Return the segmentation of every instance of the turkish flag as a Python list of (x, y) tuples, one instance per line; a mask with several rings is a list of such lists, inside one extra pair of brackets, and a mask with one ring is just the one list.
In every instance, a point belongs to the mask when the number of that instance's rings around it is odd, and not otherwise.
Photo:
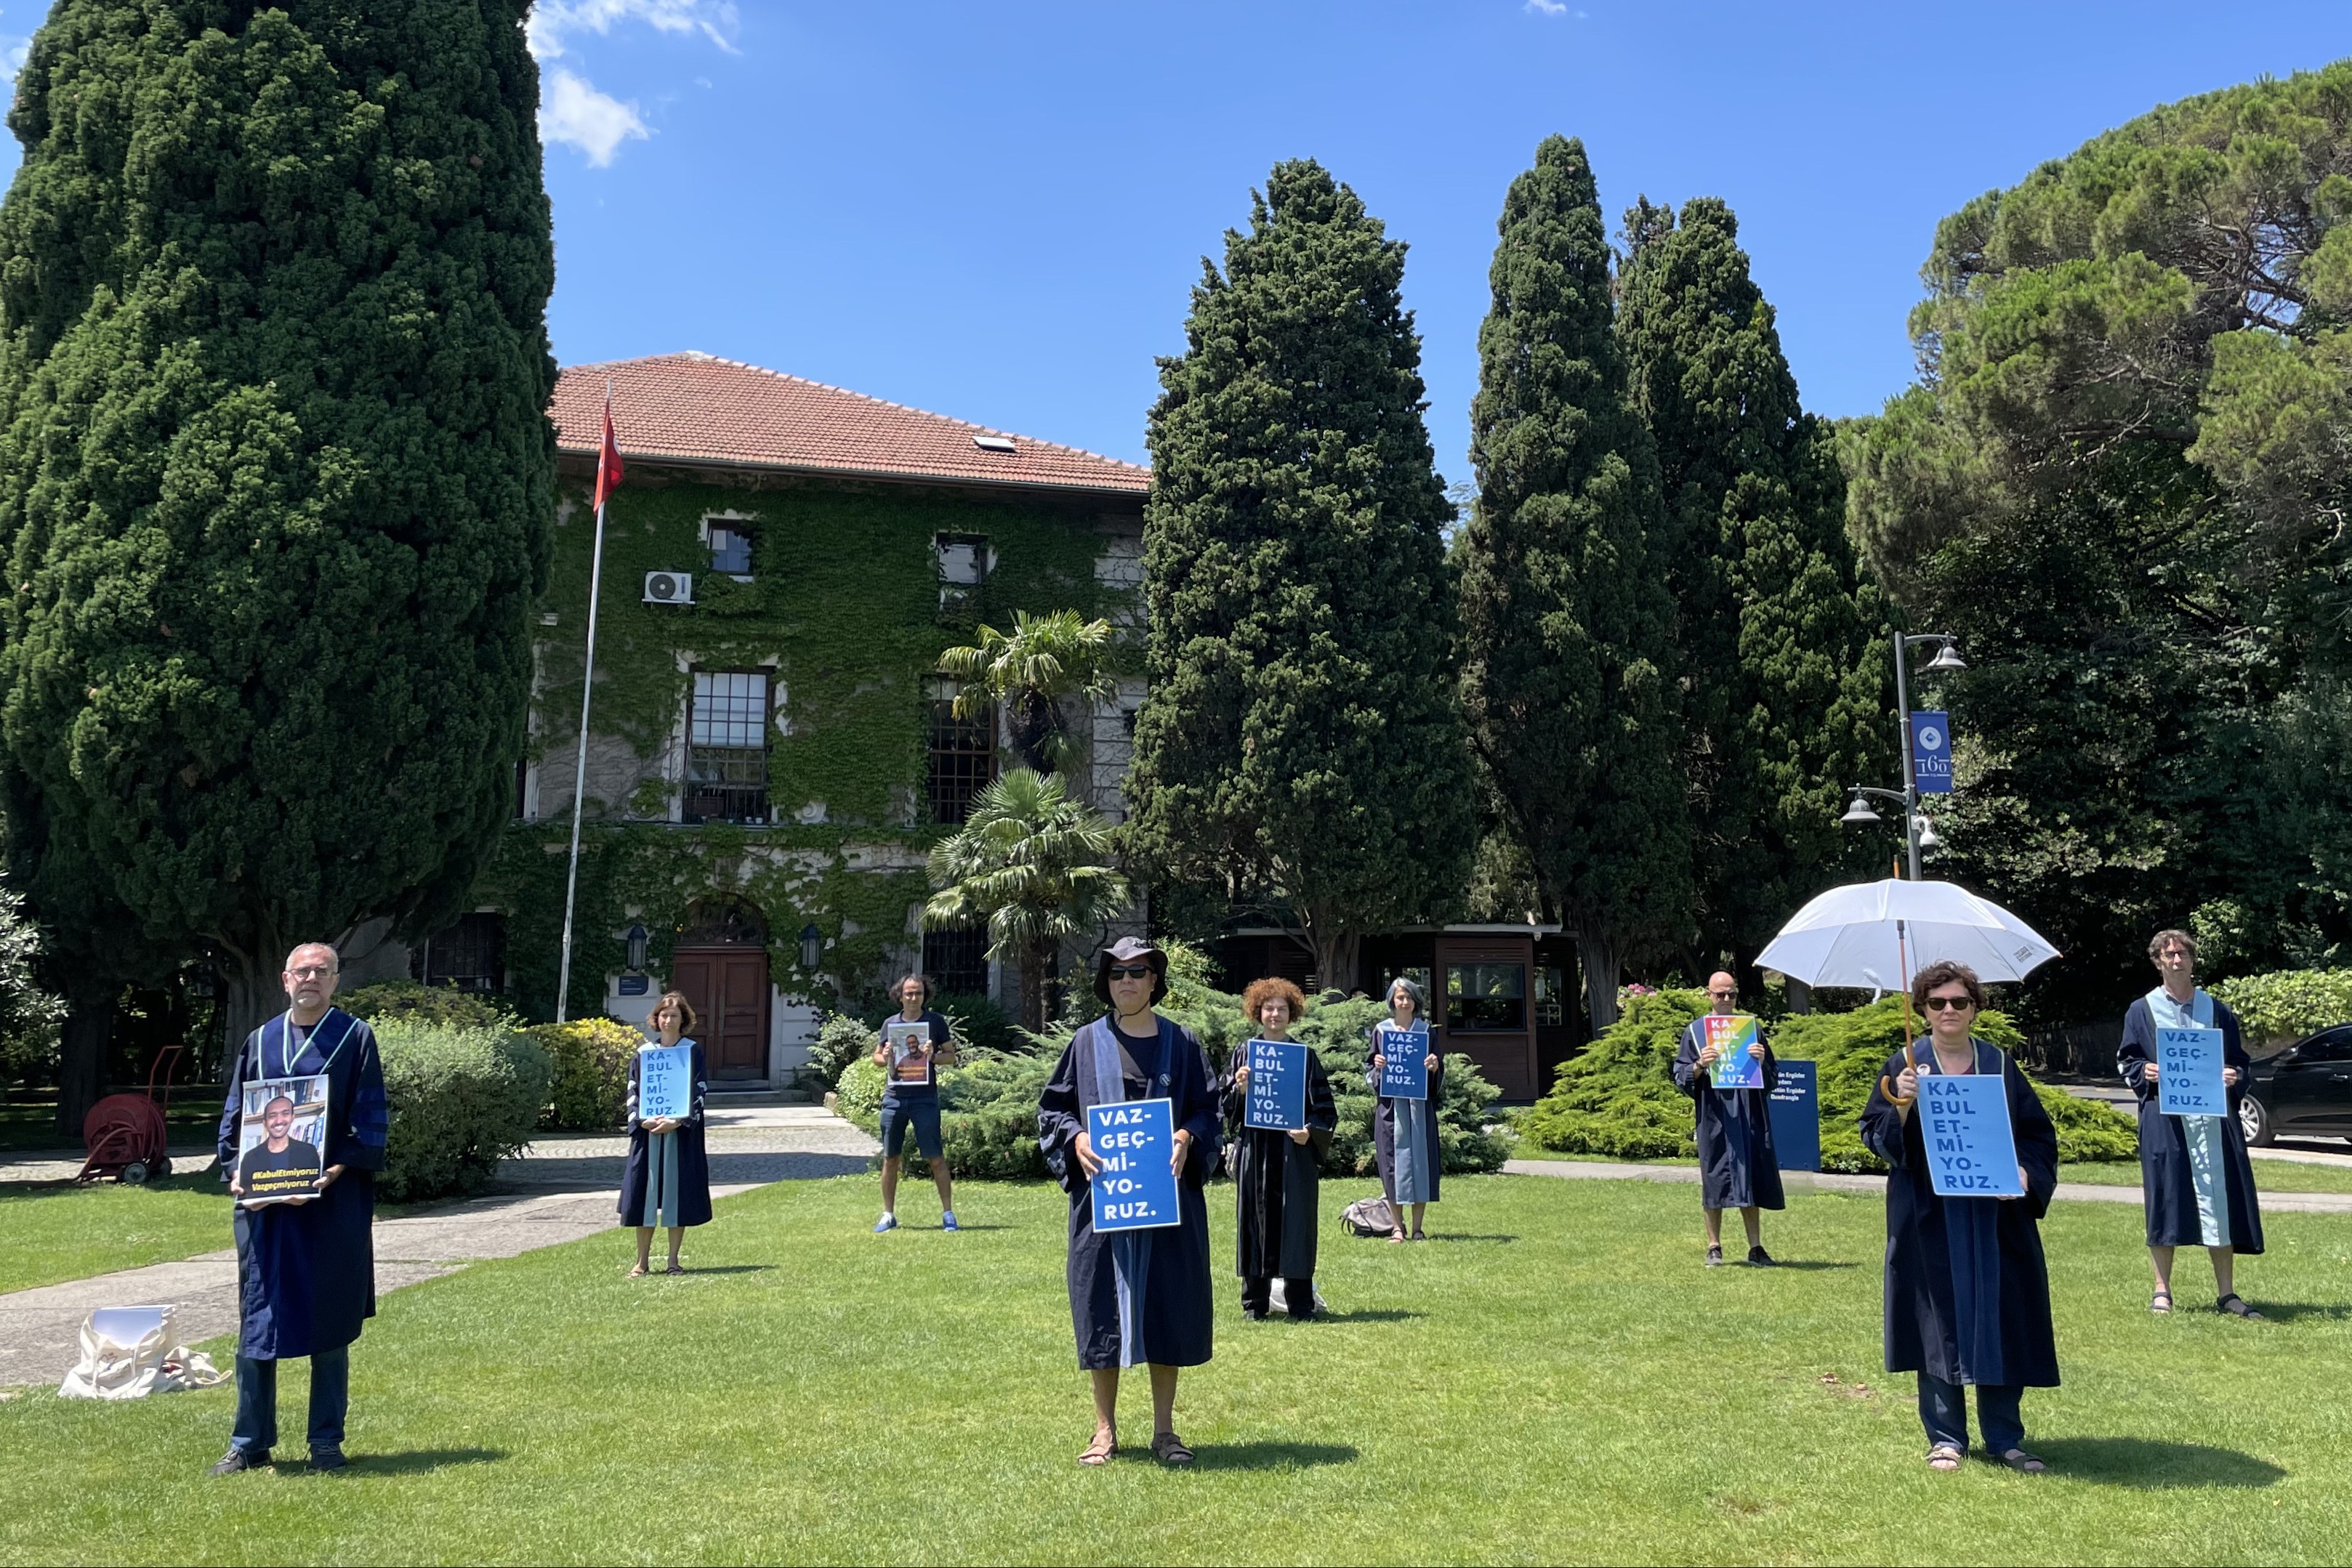
[(616, 444), (613, 421), (609, 389), (604, 416), (603, 442), (598, 459), (594, 492), (594, 507), (601, 511), (609, 495), (621, 485), (625, 472), (623, 461)]

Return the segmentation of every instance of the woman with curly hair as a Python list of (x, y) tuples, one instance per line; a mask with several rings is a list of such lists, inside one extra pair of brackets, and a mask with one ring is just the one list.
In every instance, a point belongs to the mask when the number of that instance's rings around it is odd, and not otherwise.
[[(1281, 1280), (1282, 1310), (1297, 1320), (1318, 1315), (1314, 1286), (1319, 1213), (1319, 1167), (1336, 1131), (1336, 1102), (1319, 1053), (1306, 1047), (1307, 1082), (1303, 1125), (1288, 1130), (1244, 1125), (1250, 1072), (1245, 1045), (1235, 1050), (1234, 1065), (1220, 1084), (1224, 1121), (1236, 1140), (1233, 1147), (1237, 1198), (1236, 1269), (1243, 1280), (1242, 1301), (1245, 1317), (1261, 1322), (1273, 1311), (1274, 1280)], [(1288, 1030), (1306, 1011), (1306, 998), (1287, 978), (1267, 977), (1254, 981), (1243, 994), (1244, 1013), (1257, 1026), (1257, 1039), (1286, 1042)]]

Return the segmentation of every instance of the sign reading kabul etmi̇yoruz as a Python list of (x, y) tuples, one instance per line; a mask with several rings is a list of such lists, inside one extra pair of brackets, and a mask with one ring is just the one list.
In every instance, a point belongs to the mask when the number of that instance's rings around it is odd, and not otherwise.
[(1952, 1075), (1923, 1072), (1917, 1079), (1918, 1098), (1915, 1113), (1922, 1118), (1922, 1140), (1928, 1160), (1932, 1188), (1938, 1197), (2012, 1197), (2022, 1196), (2004, 1079), (1997, 1074)]
[(692, 1114), (692, 1047), (683, 1042), (673, 1047), (649, 1046), (640, 1048), (637, 1113), (640, 1120), (670, 1119), (682, 1120)]
[(2228, 1115), (2228, 1097), (2222, 1076), (2224, 1046), (2222, 1033), (2218, 1028), (2203, 1027), (2175, 1028), (2159, 1027), (2157, 1031), (2160, 1113), (2170, 1115)]
[(1383, 1023), (1375, 1029), (1376, 1051), (1383, 1057), (1375, 1092), (1380, 1096), (1391, 1099), (1426, 1100), (1429, 1096), (1428, 1066), (1429, 1035), (1426, 1030), (1402, 1030)]
[(1180, 1222), (1177, 1180), (1171, 1166), (1174, 1149), (1171, 1102), (1167, 1097), (1097, 1105), (1087, 1111), (1088, 1140), (1102, 1168), (1089, 1180), (1094, 1226), (1097, 1234), (1177, 1226)]
[(1951, 741), (1948, 712), (1923, 710), (1909, 715), (1910, 721), (1915, 787), (1920, 795), (1953, 793)]
[(1245, 1062), (1249, 1075), (1245, 1092), (1244, 1124), (1248, 1127), (1288, 1132), (1306, 1126), (1307, 1046), (1294, 1042), (1254, 1039), (1246, 1043)]
[(1720, 1015), (1702, 1014), (1701, 1023), (1706, 1041), (1717, 1047), (1719, 1053), (1710, 1069), (1712, 1085), (1719, 1090), (1763, 1087), (1763, 1063), (1759, 1055), (1751, 1053), (1750, 1048), (1760, 1044), (1757, 1019), (1752, 1015)]

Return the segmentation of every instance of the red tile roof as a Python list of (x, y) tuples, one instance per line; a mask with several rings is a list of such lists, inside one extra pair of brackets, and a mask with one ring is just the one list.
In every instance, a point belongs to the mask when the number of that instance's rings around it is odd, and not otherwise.
[[(611, 382), (616, 439), (625, 459), (710, 463), (787, 471), (1140, 496), (1149, 486), (1149, 469), (1085, 451), (979, 426), (748, 364), (691, 351), (567, 368), (561, 372), (551, 408), (562, 453), (593, 455), (600, 444), (604, 395)], [(1011, 451), (979, 446), (975, 435), (1011, 444)]]

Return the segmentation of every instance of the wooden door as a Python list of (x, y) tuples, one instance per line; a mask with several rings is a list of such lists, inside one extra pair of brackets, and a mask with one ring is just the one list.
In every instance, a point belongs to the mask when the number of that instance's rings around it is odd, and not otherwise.
[(698, 1021), (697, 1037), (704, 1046), (708, 1069), (712, 1079), (766, 1079), (770, 992), (768, 956), (764, 947), (732, 947), (678, 950), (673, 959), (673, 984), (695, 1009)]
[[(1535, 1035), (1529, 1016), (1533, 945), (1530, 937), (1481, 935), (1441, 936), (1436, 942), (1433, 1007), (1443, 1035), (1442, 1051), (1466, 1055), (1506, 1100), (1531, 1101), (1539, 1092)], [(1473, 994), (1455, 998), (1451, 992), (1457, 976)]]

